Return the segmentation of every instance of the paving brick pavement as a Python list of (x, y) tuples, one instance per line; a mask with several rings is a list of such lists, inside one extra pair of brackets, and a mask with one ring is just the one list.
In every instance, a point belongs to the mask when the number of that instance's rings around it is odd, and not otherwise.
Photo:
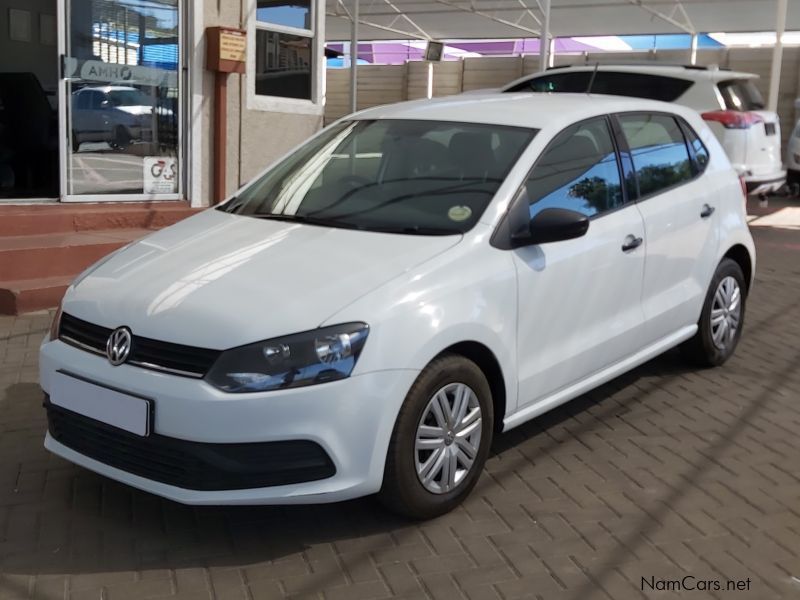
[[(188, 508), (129, 488), (50, 456), (42, 447), (45, 422), (37, 380), (37, 346), (50, 321), (48, 313), (0, 318), (0, 599), (62, 600), (180, 599), (257, 600), (283, 597), (352, 600), (372, 598), (593, 600), (653, 598), (746, 599), (800, 598), (800, 228), (772, 218), (770, 227), (753, 226), (760, 253), (756, 288), (750, 298), (745, 333), (736, 355), (724, 368), (698, 371), (687, 368), (673, 351), (498, 439), (486, 470), (470, 500), (451, 514), (423, 524), (405, 522), (383, 511), (373, 499), (313, 507)], [(749, 591), (652, 591), (641, 582), (679, 579), (689, 575), (695, 580), (749, 580)]]

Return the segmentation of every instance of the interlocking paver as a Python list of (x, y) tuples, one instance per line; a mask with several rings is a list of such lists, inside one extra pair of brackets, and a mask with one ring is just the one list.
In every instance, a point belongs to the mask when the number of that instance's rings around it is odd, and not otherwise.
[[(53, 457), (41, 448), (45, 424), (36, 372), (37, 346), (48, 327), (48, 313), (0, 318), (0, 600), (23, 599), (61, 600), (135, 598), (224, 600), (402, 598), (524, 598), (554, 600), (697, 598), (769, 600), (800, 597), (800, 264), (800, 229), (753, 227), (759, 251), (758, 280), (749, 301), (745, 334), (735, 357), (722, 369), (698, 370), (686, 366), (673, 351), (509, 433), (498, 436), (484, 476), (464, 506), (430, 523), (408, 523), (384, 512), (372, 499), (318, 507), (186, 507), (128, 488)], [(687, 574), (700, 579), (751, 578), (751, 590), (731, 592), (644, 590), (641, 578), (679, 579)]]

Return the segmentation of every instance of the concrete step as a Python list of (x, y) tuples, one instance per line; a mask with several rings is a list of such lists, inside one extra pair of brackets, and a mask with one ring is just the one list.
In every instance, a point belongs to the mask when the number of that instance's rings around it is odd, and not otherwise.
[(65, 204), (61, 203), (0, 206), (0, 236), (16, 236), (87, 231), (97, 231), (126, 228), (143, 229), (158, 229), (168, 226), (196, 213), (199, 209), (192, 209), (187, 202), (128, 202), (124, 203)]
[(57, 306), (74, 277), (70, 275), (45, 278), (0, 282), (0, 315), (16, 315)]
[(0, 288), (9, 289), (4, 282), (41, 279), (62, 276), (74, 276), (99, 259), (120, 247), (151, 232), (147, 229), (119, 229), (115, 230), (43, 234), (0, 237)]

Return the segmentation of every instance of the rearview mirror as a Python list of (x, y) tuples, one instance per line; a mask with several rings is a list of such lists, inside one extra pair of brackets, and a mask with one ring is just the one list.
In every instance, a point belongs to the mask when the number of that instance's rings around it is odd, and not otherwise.
[(529, 223), (528, 231), (522, 231), (513, 236), (514, 245), (518, 247), (527, 245), (542, 244), (578, 238), (586, 234), (589, 227), (589, 217), (579, 212), (561, 208), (546, 208), (539, 212)]

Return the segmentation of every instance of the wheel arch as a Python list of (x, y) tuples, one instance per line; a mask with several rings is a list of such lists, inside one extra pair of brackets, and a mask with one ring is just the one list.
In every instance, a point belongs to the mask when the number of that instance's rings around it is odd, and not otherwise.
[(438, 356), (445, 354), (456, 354), (468, 359), (476, 364), (484, 374), (489, 384), (492, 395), (494, 414), (494, 429), (497, 434), (502, 431), (506, 413), (507, 403), (507, 393), (503, 370), (497, 358), (492, 350), (482, 343), (475, 341), (462, 341), (449, 346), (440, 352)]
[(748, 293), (752, 285), (753, 269), (753, 261), (749, 251), (743, 244), (736, 244), (729, 248), (723, 256), (723, 258), (729, 258), (738, 264), (742, 270), (745, 278), (745, 283)]

